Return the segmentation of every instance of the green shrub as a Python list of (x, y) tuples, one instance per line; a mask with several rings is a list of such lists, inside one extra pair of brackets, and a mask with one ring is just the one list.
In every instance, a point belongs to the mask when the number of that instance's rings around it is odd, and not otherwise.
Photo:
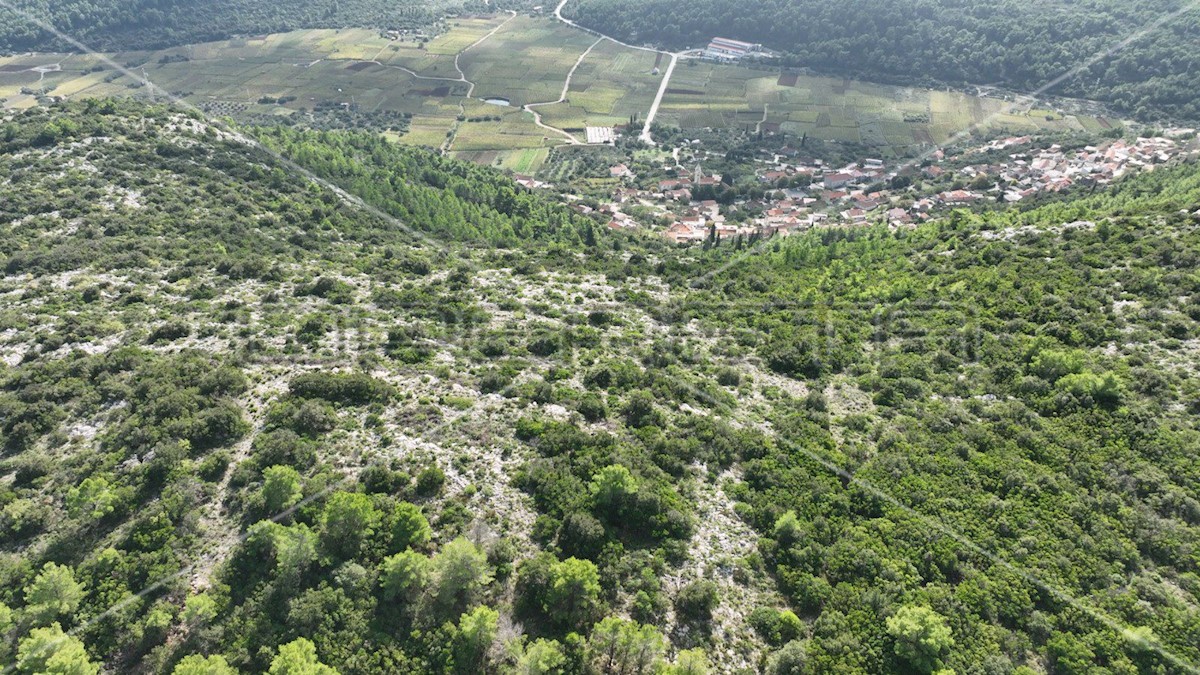
[(314, 372), (298, 376), (291, 381), (289, 388), (292, 395), (298, 398), (319, 398), (333, 403), (347, 405), (365, 405), (370, 403), (386, 401), (394, 393), (389, 385), (364, 373), (348, 373)]

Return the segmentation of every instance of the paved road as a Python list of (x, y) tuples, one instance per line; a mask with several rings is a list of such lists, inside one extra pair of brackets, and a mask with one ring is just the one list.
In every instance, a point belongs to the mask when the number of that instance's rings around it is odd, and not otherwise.
[(563, 16), (562, 10), (570, 0), (561, 0), (557, 6), (554, 13), (555, 18), (564, 24), (608, 40), (626, 48), (671, 56), (671, 61), (665, 73), (654, 103), (647, 114), (645, 124), (640, 139), (650, 145), (655, 145), (650, 129), (666, 92), (669, 87), (670, 80), (681, 54), (668, 52), (652, 48), (635, 46), (621, 41), (613, 37), (583, 26)]
[(656, 117), (658, 110), (669, 87), (670, 81), (679, 59), (678, 54), (670, 54), (671, 60), (663, 76), (661, 84), (651, 108), (647, 114), (643, 130), (640, 136), (641, 140), (651, 146), (656, 144), (652, 137), (651, 127)]

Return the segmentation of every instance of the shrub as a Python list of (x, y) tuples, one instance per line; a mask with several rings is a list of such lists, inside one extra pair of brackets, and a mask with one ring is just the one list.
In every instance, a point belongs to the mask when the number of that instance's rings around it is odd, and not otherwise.
[(499, 370), (493, 369), (485, 373), (480, 379), (479, 389), (481, 393), (486, 394), (499, 392), (507, 388), (512, 381), (510, 376)]
[(784, 644), (799, 638), (804, 633), (804, 624), (791, 610), (779, 610), (769, 607), (758, 607), (750, 614), (748, 621), (757, 633), (768, 643), (776, 646)]
[(252, 457), (257, 465), (264, 468), (269, 466), (278, 465), (290, 466), (302, 470), (312, 466), (316, 460), (316, 453), (312, 443), (289, 429), (281, 429), (264, 433), (255, 438), (252, 447)]
[(180, 322), (168, 322), (155, 328), (151, 333), (148, 339), (149, 344), (155, 344), (163, 342), (168, 342), (188, 337), (191, 333), (190, 327)]
[(440, 493), (446, 481), (445, 473), (437, 465), (431, 465), (425, 469), (418, 475), (416, 483), (416, 490), (418, 494), (424, 497), (431, 497)]
[(564, 520), (558, 534), (558, 545), (565, 555), (589, 559), (596, 559), (603, 547), (606, 539), (604, 527), (602, 523), (590, 514), (583, 512), (576, 512), (568, 515)]
[(290, 384), (290, 392), (294, 397), (309, 399), (316, 398), (338, 404), (349, 405), (364, 405), (369, 403), (386, 401), (392, 395), (392, 388), (387, 384), (364, 373), (339, 373), (317, 372), (304, 374), (294, 378)]
[(739, 371), (731, 367), (725, 367), (720, 370), (717, 375), (717, 381), (720, 385), (728, 387), (736, 387), (740, 385), (741, 381), (741, 375)]
[(603, 400), (599, 395), (590, 392), (581, 397), (579, 402), (577, 408), (581, 415), (589, 422), (598, 422), (608, 417), (608, 410)]
[(706, 626), (712, 619), (712, 613), (719, 603), (719, 591), (717, 586), (714, 582), (707, 580), (701, 580), (690, 583), (681, 589), (675, 600), (675, 610), (682, 621), (699, 626)]
[(664, 424), (662, 413), (657, 410), (654, 405), (654, 397), (647, 391), (634, 391), (622, 411), (629, 426), (635, 428), (650, 426), (660, 426)]

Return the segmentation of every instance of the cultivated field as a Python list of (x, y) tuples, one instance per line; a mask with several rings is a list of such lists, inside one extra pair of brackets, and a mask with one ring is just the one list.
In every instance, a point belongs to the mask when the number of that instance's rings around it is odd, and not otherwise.
[[(447, 149), (456, 155), (525, 172), (536, 172), (547, 159), (547, 148), (567, 142), (567, 137), (536, 125), (524, 105), (537, 103), (544, 124), (582, 139), (586, 126), (617, 126), (646, 118), (668, 60), (652, 52), (630, 49), (545, 18), (504, 15), (451, 19), (448, 31), (436, 37), (407, 36), (397, 41), (367, 29), (309, 30), (200, 44), (161, 51), (112, 54), (111, 59), (153, 82), (157, 93), (95, 56), (47, 54), (0, 58), (0, 99), (6, 108), (36, 106), (40, 95), (69, 97), (172, 94), (221, 115), (272, 115), (319, 108), (399, 113), (411, 116), (408, 133), (390, 135), (403, 143)], [(683, 60), (675, 71), (657, 121), (685, 128), (735, 127), (751, 131), (778, 132), (877, 146), (881, 155), (899, 154), (945, 140), (971, 125), (1022, 132), (1040, 129), (1105, 129), (1108, 120), (1065, 116), (1044, 110), (1006, 113), (1004, 101), (955, 93), (886, 86)], [(564, 102), (556, 102), (573, 67), (574, 71)], [(505, 98), (512, 106), (484, 104), (484, 98)]]
[(666, 59), (645, 51), (627, 49), (609, 41), (603, 41), (596, 46), (575, 72), (565, 103), (540, 108), (544, 123), (573, 132), (581, 132), (587, 126), (612, 126), (627, 124), (632, 115), (644, 116), (651, 106), (662, 76), (652, 74), (656, 67), (665, 68)]
[(553, 101), (558, 98), (568, 73), (576, 61), (596, 39), (592, 36), (543, 19), (530, 19), (522, 17), (513, 21), (491, 38), (462, 55), (459, 61), (468, 79), (478, 83), (475, 94), (480, 98), (501, 97), (510, 100), (514, 106)]
[(675, 72), (659, 113), (659, 122), (686, 128), (737, 127), (752, 131), (783, 132), (834, 141), (860, 143), (881, 148), (885, 154), (899, 154), (924, 145), (945, 142), (964, 130), (1027, 132), (1042, 129), (1078, 129), (1104, 127), (1104, 122), (1061, 115), (1042, 110), (1025, 110), (1000, 99), (979, 97), (960, 93), (873, 84), (836, 78), (816, 77), (691, 61), (683, 63)]

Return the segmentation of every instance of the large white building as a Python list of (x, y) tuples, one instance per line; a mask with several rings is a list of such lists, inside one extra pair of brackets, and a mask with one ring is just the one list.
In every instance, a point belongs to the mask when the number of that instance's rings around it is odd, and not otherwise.
[(722, 61), (735, 61), (762, 51), (762, 45), (718, 37), (714, 37), (704, 52), (706, 58)]

